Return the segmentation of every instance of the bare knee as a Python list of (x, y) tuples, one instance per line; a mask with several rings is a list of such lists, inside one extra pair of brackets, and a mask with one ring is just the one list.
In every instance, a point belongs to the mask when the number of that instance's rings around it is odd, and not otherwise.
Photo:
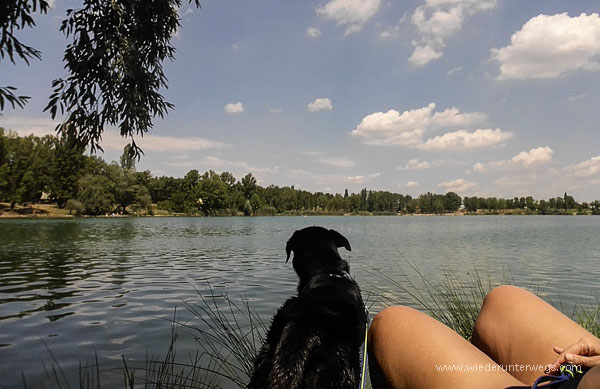
[(527, 296), (533, 296), (530, 292), (518, 287), (509, 285), (504, 285), (492, 289), (485, 297), (482, 307), (482, 311), (491, 310), (496, 310), (499, 308), (504, 308), (518, 302)]
[(519, 306), (523, 301), (526, 298), (533, 295), (525, 290), (515, 286), (504, 285), (492, 289), (486, 296), (484, 300), (476, 323), (476, 327), (485, 324), (491, 320), (495, 322), (497, 321), (499, 317), (504, 317), (512, 311), (512, 308)]
[(490, 335), (497, 332), (499, 325), (509, 318), (508, 317), (526, 296), (532, 296), (529, 292), (514, 286), (504, 285), (492, 289), (486, 296), (484, 300), (479, 314), (475, 322), (471, 342), (492, 357), (493, 352), (489, 348)]
[(369, 339), (373, 338), (374, 341), (389, 336), (395, 336), (405, 328), (408, 323), (414, 323), (416, 316), (421, 314), (419, 312), (411, 308), (404, 306), (392, 306), (384, 309), (375, 316), (369, 330)]

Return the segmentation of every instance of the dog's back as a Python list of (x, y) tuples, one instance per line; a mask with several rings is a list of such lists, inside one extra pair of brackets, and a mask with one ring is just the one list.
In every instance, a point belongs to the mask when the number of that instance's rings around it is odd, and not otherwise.
[(362, 343), (366, 324), (364, 309), (359, 287), (348, 275), (349, 265), (338, 256), (337, 247), (345, 247), (350, 250), (349, 242), (339, 233), (319, 227), (311, 227), (294, 233), (286, 248), (289, 260), (290, 251), (294, 252), (294, 268), (299, 276), (298, 295), (287, 300), (274, 316), (264, 344), (255, 360), (254, 371), (248, 388), (356, 388), (360, 379), (359, 349)]

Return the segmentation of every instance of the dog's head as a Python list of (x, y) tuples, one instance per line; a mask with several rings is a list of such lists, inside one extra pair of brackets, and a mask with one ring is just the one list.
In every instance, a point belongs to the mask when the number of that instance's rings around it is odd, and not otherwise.
[(326, 229), (322, 227), (314, 226), (295, 231), (288, 241), (286, 247), (287, 258), (286, 262), (288, 261), (292, 252), (294, 253), (293, 262), (294, 269), (302, 281), (312, 274), (323, 272), (330, 272), (336, 270), (349, 271), (348, 264), (340, 256), (338, 252), (338, 247), (343, 247), (350, 251), (352, 250), (347, 239), (338, 232), (332, 229)]

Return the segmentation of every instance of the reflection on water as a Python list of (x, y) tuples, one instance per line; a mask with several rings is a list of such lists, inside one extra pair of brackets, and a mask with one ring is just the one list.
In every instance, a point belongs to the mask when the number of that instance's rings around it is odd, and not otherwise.
[[(598, 230), (600, 217), (322, 217), (278, 217), (274, 218), (183, 218), (41, 220), (0, 220), (0, 374), (3, 378), (0, 387), (21, 385), (21, 369), (31, 382), (44, 375), (42, 360), (50, 360), (45, 344), (54, 353), (67, 373), (97, 352), (102, 359), (119, 363), (122, 354), (131, 359), (143, 360), (146, 356), (163, 354), (169, 343), (170, 319), (176, 306), (180, 315), (186, 316), (183, 302), (198, 302), (197, 292), (207, 294), (211, 286), (216, 292), (248, 298), (255, 310), (267, 320), (287, 297), (295, 292), (296, 279), (290, 264), (285, 263), (285, 242), (294, 230), (310, 225), (321, 225), (336, 229), (349, 238), (352, 252), (341, 251), (366, 296), (371, 289), (380, 288), (390, 295), (398, 295), (378, 273), (400, 281), (411, 271), (406, 260), (416, 264), (425, 277), (438, 277), (442, 269), (461, 278), (477, 272), (501, 279), (501, 272), (508, 272), (518, 285), (542, 287), (549, 299), (561, 299), (567, 310), (575, 303), (589, 302), (600, 278)], [(194, 342), (187, 340), (178, 346), (180, 353), (195, 350)]]

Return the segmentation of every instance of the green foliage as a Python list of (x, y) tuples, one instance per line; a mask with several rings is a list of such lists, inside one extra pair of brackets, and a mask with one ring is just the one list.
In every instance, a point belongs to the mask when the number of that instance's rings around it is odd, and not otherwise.
[(72, 138), (63, 137), (60, 139), (54, 138), (54, 157), (50, 166), (52, 179), (48, 189), (50, 190), (51, 198), (56, 201), (59, 207), (63, 207), (67, 200), (76, 197), (79, 190), (79, 180), (83, 174), (85, 168), (86, 160), (83, 154), (83, 150), (76, 140)]
[(84, 205), (86, 214), (97, 215), (112, 213), (145, 215), (153, 212), (152, 203), (156, 203), (158, 209), (179, 214), (216, 216), (227, 215), (299, 215), (340, 215), (349, 213), (359, 215), (389, 215), (418, 213), (445, 214), (460, 211), (462, 201), (465, 212), (478, 213), (562, 214), (600, 214), (600, 202), (578, 203), (567, 194), (546, 200), (537, 201), (530, 196), (512, 199), (472, 197), (461, 198), (454, 192), (444, 194), (425, 193), (416, 198), (396, 193), (363, 189), (358, 193), (335, 194), (319, 192), (313, 193), (291, 187), (280, 187), (272, 185), (261, 187), (250, 172), (239, 181), (229, 172), (217, 173), (212, 170), (202, 173), (193, 168), (183, 178), (167, 177), (153, 177), (149, 171), (135, 172), (135, 160), (130, 154), (131, 147), (125, 147), (119, 163), (115, 162), (108, 164), (99, 157), (85, 156), (83, 148), (74, 136), (20, 137), (13, 132), (6, 132), (0, 128), (0, 200), (13, 204), (39, 201), (43, 192), (50, 193), (50, 198), (62, 208), (69, 199), (76, 199)]
[(98, 215), (109, 214), (115, 209), (116, 201), (112, 192), (114, 191), (114, 184), (105, 176), (96, 175), (94, 176), (84, 176), (80, 182), (80, 188), (78, 196), (78, 200), (85, 205), (85, 213), (91, 215)]
[(43, 190), (50, 184), (50, 173), (49, 169), (53, 156), (51, 149), (52, 145), (52, 137), (47, 136), (42, 138), (32, 136), (24, 137), (19, 137), (13, 132), (5, 133), (0, 127), (0, 200), (11, 202), (11, 209), (18, 203), (36, 202), (40, 200)]
[[(35, 22), (31, 14), (38, 12), (43, 14), (47, 13), (49, 6), (48, 2), (44, 0), (3, 0), (0, 4), (0, 57), (3, 61), (6, 56), (15, 65), (15, 57), (19, 58), (29, 65), (29, 60), (33, 58), (37, 59), (41, 59), (41, 52), (23, 43), (16, 38), (15, 33), (19, 30), (34, 27)], [(13, 109), (18, 105), (21, 109), (31, 97), (25, 96), (18, 96), (14, 94), (17, 88), (10, 86), (0, 87), (0, 111), (4, 110), (5, 102), (9, 103)]]
[(174, 105), (165, 101), (159, 90), (168, 86), (163, 70), (163, 61), (174, 59), (175, 48), (171, 44), (171, 39), (180, 26), (178, 15), (181, 0), (158, 0), (149, 2), (145, 0), (110, 1), (98, 0), (86, 0), (80, 9), (69, 9), (60, 29), (72, 42), (67, 45), (64, 57), (65, 67), (69, 73), (67, 77), (54, 80), (52, 84), (53, 92), (46, 108), (54, 119), (59, 112), (66, 115), (66, 120), (57, 127), (59, 134), (70, 134), (94, 152), (102, 149), (99, 143), (105, 126), (117, 126), (122, 136), (131, 139), (129, 156), (139, 158), (141, 150), (135, 143), (136, 136), (143, 136), (153, 125), (153, 119), (157, 116), (162, 118)]
[(80, 216), (84, 214), (86, 209), (84, 204), (77, 200), (73, 199), (69, 199), (66, 203), (64, 209), (69, 210), (69, 214), (70, 214), (74, 213), (76, 216)]

